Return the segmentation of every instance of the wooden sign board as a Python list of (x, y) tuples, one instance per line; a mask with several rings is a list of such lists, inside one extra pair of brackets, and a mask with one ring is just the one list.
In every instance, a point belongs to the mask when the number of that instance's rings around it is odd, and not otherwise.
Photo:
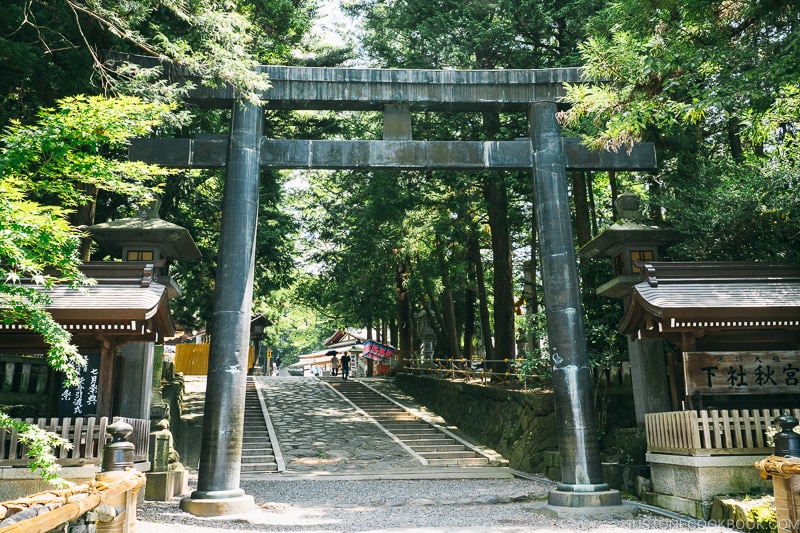
[(84, 354), (87, 360), (87, 367), (80, 371), (78, 385), (72, 388), (66, 387), (62, 380), (59, 397), (58, 414), (59, 418), (65, 418), (95, 416), (97, 412), (98, 384), (100, 361), (100, 354)]
[(683, 357), (687, 396), (697, 392), (701, 394), (761, 394), (800, 393), (800, 351), (763, 351), (761, 352), (684, 352)]

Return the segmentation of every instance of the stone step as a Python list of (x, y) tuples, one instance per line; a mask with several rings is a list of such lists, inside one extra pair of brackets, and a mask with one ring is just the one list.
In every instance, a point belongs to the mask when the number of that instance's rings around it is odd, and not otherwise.
[(256, 455), (250, 456), (242, 455), (241, 460), (241, 464), (264, 464), (276, 461), (274, 455)]
[(240, 470), (243, 473), (274, 472), (278, 472), (277, 464), (271, 463), (255, 463), (251, 464), (241, 464)]
[(265, 444), (254, 443), (252, 444), (246, 444), (242, 445), (242, 453), (254, 454), (255, 453), (264, 453), (268, 455), (272, 454), (272, 446), (269, 445), (269, 443)]
[(376, 420), (389, 422), (394, 421), (399, 421), (418, 420), (418, 418), (410, 414), (402, 414), (388, 415), (380, 413), (370, 413), (369, 411), (365, 411)]
[(437, 452), (445, 452), (462, 451), (466, 449), (465, 445), (459, 444), (444, 444), (440, 445), (418, 445), (410, 446), (414, 451), (422, 455), (426, 453)]
[(455, 442), (453, 439), (445, 438), (418, 438), (414, 439), (408, 438), (410, 439), (399, 439), (405, 444), (412, 448), (412, 449), (418, 446), (432, 446), (451, 445)]
[[(418, 452), (423, 457), (429, 460), (434, 459), (450, 459), (473, 458), (477, 456), (472, 450), (462, 450), (462, 451)], [(416, 448), (411, 448), (416, 451)]]
[(446, 438), (442, 436), (443, 434), (435, 429), (420, 429), (418, 430), (405, 430), (401, 432), (397, 432), (393, 433), (398, 439), (403, 440), (409, 439), (430, 438)]
[(388, 430), (392, 432), (401, 432), (406, 429), (414, 429), (418, 428), (422, 424), (425, 422), (419, 422), (411, 421), (405, 422), (399, 421), (397, 422), (393, 421), (391, 422), (381, 422), (381, 425)]
[(432, 459), (428, 460), (429, 465), (434, 467), (437, 466), (484, 466), (488, 465), (488, 459), (484, 457), (476, 457), (472, 458), (464, 458), (442, 459)]

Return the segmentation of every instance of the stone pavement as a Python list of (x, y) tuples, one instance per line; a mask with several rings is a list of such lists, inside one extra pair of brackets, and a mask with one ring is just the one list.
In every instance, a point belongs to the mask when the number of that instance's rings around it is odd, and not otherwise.
[[(255, 381), (269, 407), (269, 414), (286, 469), (280, 473), (242, 474), (241, 488), (255, 499), (256, 509), (245, 515), (203, 518), (179, 510), (178, 497), (168, 502), (144, 501), (137, 511), (136, 533), (200, 533), (233, 530), (249, 533), (316, 532), (323, 533), (365, 532), (398, 533), (521, 533), (528, 532), (665, 533), (695, 531), (710, 533), (735, 533), (730, 529), (642, 512), (629, 504), (612, 508), (552, 510), (546, 503), (551, 481), (529, 477), (515, 477), (509, 469), (492, 467), (425, 467), (378, 426), (324, 382), (312, 377), (258, 377)], [(428, 417), (436, 417), (394, 390), (390, 381), (367, 379), (368, 384)], [(194, 381), (190, 387), (196, 393), (204, 384)], [(196, 487), (196, 471), (192, 471), (189, 484)]]
[[(278, 443), (277, 447), (273, 444), (276, 454), (285, 464), (284, 475), (338, 475), (380, 477), (477, 477), (511, 477), (511, 472), (504, 468), (478, 467), (425, 467), (367, 415), (340, 395), (324, 381), (308, 377), (255, 377), (256, 384), (264, 398)], [(395, 393), (390, 381), (379, 378), (358, 378), (362, 381), (388, 395)], [(242, 477), (262, 476), (267, 474), (243, 474)], [(407, 406), (410, 398), (403, 397), (402, 403)], [(422, 411), (421, 405), (408, 406)]]

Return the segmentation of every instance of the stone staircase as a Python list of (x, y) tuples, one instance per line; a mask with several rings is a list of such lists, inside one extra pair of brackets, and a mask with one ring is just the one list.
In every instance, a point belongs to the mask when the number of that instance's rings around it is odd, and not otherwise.
[(248, 378), (246, 385), (244, 422), (241, 462), (241, 473), (277, 472), (278, 468), (264, 414), (255, 384), (252, 378)]
[(480, 454), (436, 426), (416, 416), (405, 408), (379, 393), (359, 382), (351, 380), (345, 381), (335, 378), (325, 378), (325, 380), (346, 398), (365, 412), (384, 428), (421, 457), (427, 461), (429, 466), (488, 466), (490, 462), (488, 458)]

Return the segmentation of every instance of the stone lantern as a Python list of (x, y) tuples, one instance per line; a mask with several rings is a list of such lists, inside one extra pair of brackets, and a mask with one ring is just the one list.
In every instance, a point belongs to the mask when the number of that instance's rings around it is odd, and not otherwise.
[(419, 322), (419, 329), (418, 336), (421, 342), (421, 362), (428, 361), (432, 361), (433, 357), (436, 337), (436, 333), (430, 325), (427, 314), (423, 311), (415, 315)]
[[(165, 286), (169, 299), (181, 295), (179, 285), (167, 275), (166, 259), (198, 259), (201, 254), (187, 229), (160, 219), (158, 213), (160, 199), (141, 210), (138, 217), (119, 219), (90, 226), (86, 229), (102, 251), (124, 262), (142, 262), (152, 274), (152, 280)], [(161, 365), (163, 356), (155, 357), (155, 344), (151, 342), (130, 342), (119, 348), (119, 356), (124, 359), (124, 383), (120, 388), (122, 397), (119, 409), (119, 416), (144, 419), (151, 418), (150, 408), (161, 403)]]
[[(598, 295), (623, 299), (623, 305), (627, 309), (630, 290), (641, 279), (634, 261), (659, 261), (659, 249), (681, 240), (682, 236), (676, 231), (643, 224), (644, 219), (639, 209), (639, 198), (633, 193), (627, 192), (620, 195), (615, 203), (619, 216), (619, 220), (581, 248), (577, 254), (582, 261), (604, 256), (612, 259), (615, 277), (596, 289)], [(645, 413), (671, 411), (667, 368), (661, 340), (629, 339), (628, 344), (637, 424), (643, 427)]]
[(187, 229), (161, 219), (158, 214), (161, 201), (158, 199), (142, 210), (137, 217), (114, 220), (90, 226), (88, 230), (93, 240), (105, 251), (116, 258), (120, 258), (124, 261), (142, 261), (159, 263), (155, 268), (163, 268), (163, 259), (199, 259), (201, 254)]
[(271, 364), (270, 357), (266, 357), (266, 362), (261, 356), (261, 344), (264, 334), (265, 327), (272, 325), (271, 321), (261, 314), (257, 314), (251, 319), (250, 326), (250, 339), (253, 344), (254, 354), (254, 362), (253, 367), (248, 371), (253, 375), (262, 375), (262, 368), (265, 375), (271, 375)]

